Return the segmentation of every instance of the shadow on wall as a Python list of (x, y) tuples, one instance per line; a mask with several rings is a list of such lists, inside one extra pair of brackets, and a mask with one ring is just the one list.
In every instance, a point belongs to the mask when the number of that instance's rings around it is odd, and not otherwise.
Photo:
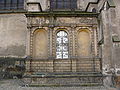
[[(5, 61), (1, 62), (0, 60), (0, 79), (5, 79), (17, 77), (15, 78), (22, 78), (23, 75), (25, 71), (25, 65), (23, 64), (19, 65), (15, 65), (15, 62), (17, 61)], [(9, 62), (9, 63), (8, 64), (8, 62)]]

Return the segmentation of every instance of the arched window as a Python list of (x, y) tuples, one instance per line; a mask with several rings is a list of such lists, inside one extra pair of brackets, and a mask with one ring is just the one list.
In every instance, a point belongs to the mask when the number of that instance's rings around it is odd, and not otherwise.
[(68, 34), (64, 31), (60, 31), (57, 33), (56, 44), (56, 58), (59, 59), (67, 59), (68, 57)]

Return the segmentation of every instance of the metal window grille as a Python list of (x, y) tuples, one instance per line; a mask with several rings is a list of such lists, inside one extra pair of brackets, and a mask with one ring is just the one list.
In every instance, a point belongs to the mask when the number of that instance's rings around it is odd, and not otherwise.
[(57, 33), (56, 44), (56, 58), (59, 59), (67, 59), (68, 57), (68, 34), (64, 31), (60, 31)]

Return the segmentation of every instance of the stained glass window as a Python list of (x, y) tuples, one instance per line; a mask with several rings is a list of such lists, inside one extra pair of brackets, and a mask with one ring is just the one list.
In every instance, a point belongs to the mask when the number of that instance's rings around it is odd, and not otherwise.
[(11, 9), (17, 9), (17, 0), (12, 0), (11, 3)]
[(23, 9), (24, 7), (24, 0), (18, 0), (18, 9)]
[(56, 58), (59, 59), (67, 59), (68, 57), (68, 34), (64, 31), (60, 31), (57, 33), (56, 44)]
[(0, 0), (0, 9), (4, 9), (4, 7), (5, 3), (4, 0)]
[(4, 2), (5, 6), (4, 4), (5, 8), (4, 6), (5, 9), (10, 9), (11, 5), (9, 4), (11, 4), (11, 0), (5, 0), (5, 4)]
[(50, 5), (51, 9), (76, 9), (77, 7), (77, 0), (51, 0)]
[(24, 9), (24, 0), (0, 0), (0, 10), (6, 10), (4, 9), (8, 10), (11, 10)]

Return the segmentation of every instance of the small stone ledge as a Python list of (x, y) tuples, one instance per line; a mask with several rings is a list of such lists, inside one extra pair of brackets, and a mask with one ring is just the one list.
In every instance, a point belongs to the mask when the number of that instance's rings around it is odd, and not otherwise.
[(29, 75), (25, 75), (24, 78), (68, 78), (72, 77), (70, 78), (77, 77), (103, 77), (103, 75), (99, 72), (92, 72), (88, 73), (90, 72), (84, 73), (86, 72), (78, 73), (77, 72), (75, 73), (70, 72), (72, 73), (61, 73), (63, 72), (59, 73), (55, 73), (53, 72), (49, 73), (39, 72), (40, 73), (35, 73), (30, 75), (29, 73)]
[(79, 87), (83, 86), (84, 87), (88, 87), (99, 86), (103, 86), (103, 84), (97, 83), (88, 83), (86, 84), (76, 84), (78, 85), (74, 84), (76, 85), (70, 84), (71, 85), (58, 84), (38, 84), (40, 85), (32, 84), (28, 86), (30, 87)]
[(3, 60), (19, 60), (17, 61), (21, 60), (25, 60), (27, 58), (17, 57), (0, 57), (0, 61)]

